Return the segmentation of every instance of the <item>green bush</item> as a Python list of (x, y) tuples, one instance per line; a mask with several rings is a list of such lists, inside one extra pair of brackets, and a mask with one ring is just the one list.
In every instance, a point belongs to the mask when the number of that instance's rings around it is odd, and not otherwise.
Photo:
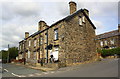
[(110, 49), (100, 49), (102, 50), (98, 49), (97, 52), (102, 54), (101, 55), (101, 56), (106, 57), (107, 56), (111, 56), (116, 55), (114, 54), (120, 55), (120, 47), (116, 48)]
[[(10, 48), (9, 49), (9, 61), (16, 58), (18, 55), (18, 48), (16, 47), (12, 47)], [(5, 63), (7, 62), (8, 54), (8, 50), (1, 50), (0, 53), (1, 56), (2, 54), (1, 59), (2, 57), (2, 62)]]

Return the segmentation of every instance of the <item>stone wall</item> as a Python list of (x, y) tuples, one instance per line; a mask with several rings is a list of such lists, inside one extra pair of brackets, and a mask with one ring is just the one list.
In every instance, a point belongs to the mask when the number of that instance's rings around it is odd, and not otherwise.
[(71, 19), (65, 22), (65, 33), (64, 44), (64, 48), (63, 46), (65, 54), (66, 62), (67, 65), (80, 62), (88, 61), (92, 59), (96, 54), (96, 50), (95, 39), (95, 30), (92, 26), (85, 17), (85, 24), (84, 22), (82, 26), (79, 25), (79, 16), (83, 16), (84, 15), (80, 14)]
[[(95, 36), (95, 30), (88, 20), (85, 17), (85, 22), (82, 23), (82, 25), (79, 25), (79, 16), (84, 16), (82, 15), (84, 14), (80, 13), (71, 18), (66, 20), (64, 20), (52, 26), (48, 29), (48, 45), (52, 44), (53, 45), (52, 52), (56, 51), (55, 50), (55, 46), (58, 46), (58, 52), (59, 50), (58, 56), (59, 60), (58, 65), (58, 67), (68, 66), (68, 65), (76, 63), (80, 63), (86, 61), (92, 60), (92, 59), (96, 54)], [(27, 62), (32, 64), (37, 63), (38, 59), (44, 58), (45, 59), (44, 63), (47, 63), (46, 60), (47, 56), (47, 52), (46, 48), (47, 46), (46, 39), (47, 41), (46, 36), (47, 30), (46, 30), (41, 33), (33, 37), (32, 36), (27, 39), (25, 43), (25, 48), (24, 52)], [(58, 38), (56, 41), (54, 38), (55, 34), (54, 31), (57, 27), (58, 31)], [(48, 63), (51, 63), (50, 62), (50, 50), (48, 50)], [(43, 38), (43, 42), (44, 43), (40, 44), (41, 38), (40, 40), (41, 36)], [(38, 45), (34, 46), (34, 40), (37, 40), (36, 44)], [(28, 51), (30, 51), (30, 58), (26, 58), (28, 57)], [(31, 46), (29, 46), (29, 40), (31, 40)], [(36, 54), (36, 55), (33, 54), (37, 53)], [(34, 58), (35, 56), (35, 60)]]
[[(65, 52), (66, 54), (65, 50), (64, 46), (65, 47), (63, 42), (64, 40), (65, 35), (63, 34), (65, 34), (64, 23), (63, 21), (61, 22), (50, 28), (49, 27), (48, 34), (48, 43), (53, 45), (52, 52), (56, 51), (55, 50), (55, 47), (53, 46), (58, 45), (59, 47), (58, 46), (59, 53), (58, 55), (59, 59), (59, 63), (60, 67), (63, 66), (65, 66)], [(55, 33), (54, 35), (54, 29), (55, 29), (58, 28), (58, 40), (55, 40), (54, 37)], [(50, 52), (49, 51), (49, 53), (50, 53)], [(49, 56), (50, 56), (50, 55), (49, 54)]]
[[(120, 36), (113, 36), (111, 37), (101, 39), (97, 39), (96, 42), (97, 49), (100, 49), (105, 47), (106, 46), (108, 46), (109, 48), (116, 47), (120, 47), (120, 38), (119, 40)], [(111, 39), (112, 41), (114, 38), (114, 44), (111, 43)], [(103, 46), (101, 46), (100, 42), (103, 42)], [(107, 45), (105, 43), (105, 41), (107, 41)]]

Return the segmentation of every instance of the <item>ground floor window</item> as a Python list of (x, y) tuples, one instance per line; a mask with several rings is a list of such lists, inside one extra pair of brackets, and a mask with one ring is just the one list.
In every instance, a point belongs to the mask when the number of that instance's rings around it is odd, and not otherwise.
[(23, 58), (21, 53), (20, 55), (19, 53), (19, 59), (22, 59)]
[(33, 57), (34, 61), (36, 58), (36, 52), (34, 52)]
[(58, 52), (59, 48), (58, 46), (53, 48), (55, 49), (54, 50), (53, 55), (54, 61), (58, 61), (58, 56), (59, 50)]
[(22, 53), (22, 58), (24, 58), (24, 53)]
[(30, 51), (28, 51), (28, 58), (30, 58)]

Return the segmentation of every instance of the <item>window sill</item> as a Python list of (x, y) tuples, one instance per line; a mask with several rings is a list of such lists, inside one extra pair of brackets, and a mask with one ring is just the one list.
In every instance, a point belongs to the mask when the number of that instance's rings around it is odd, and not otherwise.
[(55, 39), (57, 40), (53, 40), (56, 41), (60, 39)]

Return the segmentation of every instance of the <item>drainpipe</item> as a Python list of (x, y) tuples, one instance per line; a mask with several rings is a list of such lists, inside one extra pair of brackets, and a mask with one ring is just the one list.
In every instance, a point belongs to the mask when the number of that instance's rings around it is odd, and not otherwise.
[(26, 58), (25, 57), (26, 53), (25, 48), (26, 50), (25, 46), (26, 48), (25, 44), (26, 46), (25, 42), (26, 44), (26, 40), (25, 38), (24, 45), (24, 66), (26, 63)]
[[(47, 48), (48, 46), (48, 29), (47, 31)], [(47, 64), (48, 62), (48, 47), (47, 49)]]
[(39, 35), (39, 56), (38, 54), (39, 58), (38, 56), (38, 61), (40, 61), (40, 33)]

